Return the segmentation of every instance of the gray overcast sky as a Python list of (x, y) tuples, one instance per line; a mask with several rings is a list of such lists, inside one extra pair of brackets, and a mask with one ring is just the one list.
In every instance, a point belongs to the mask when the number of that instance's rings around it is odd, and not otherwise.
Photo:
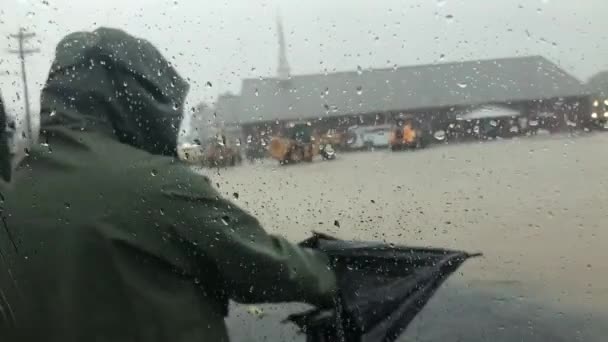
[[(293, 74), (378, 67), (536, 54), (544, 55), (582, 80), (586, 80), (597, 71), (608, 68), (608, 0), (381, 0), (313, 0), (301, 1), (253, 0), (108, 0), (101, 1), (57, 0), (2, 0), (0, 11), (0, 40), (7, 47), (16, 47), (15, 42), (3, 37), (23, 26), (39, 35), (28, 45), (40, 48), (42, 52), (28, 59), (33, 107), (37, 110), (39, 91), (51, 62), (55, 44), (67, 33), (77, 30), (90, 30), (100, 26), (119, 27), (153, 42), (172, 59), (182, 75), (189, 78), (192, 86), (189, 101), (192, 106), (201, 101), (212, 102), (220, 92), (239, 92), (241, 78), (271, 76), (276, 73), (277, 61), (276, 14), (280, 11), (286, 34), (288, 57)], [(0, 88), (12, 113), (22, 112), (22, 101), (16, 99), (21, 86), (16, 76), (0, 76)], [(17, 57), (0, 49), (0, 71), (17, 72), (19, 67)], [(204, 86), (209, 81), (213, 87)]]

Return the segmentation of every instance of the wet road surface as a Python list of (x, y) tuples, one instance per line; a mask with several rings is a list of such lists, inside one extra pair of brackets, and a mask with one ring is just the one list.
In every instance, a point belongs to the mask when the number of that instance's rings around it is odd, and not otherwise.
[[(603, 341), (608, 334), (608, 249), (604, 247), (608, 241), (608, 133), (578, 137), (551, 136), (435, 147), (420, 151), (392, 153), (387, 151), (343, 153), (334, 161), (279, 167), (273, 160), (227, 169), (201, 171), (211, 177), (222, 193), (258, 217), (267, 230), (296, 242), (305, 238), (314, 230), (331, 234), (344, 239), (379, 240), (402, 245), (441, 247), (484, 252), (484, 258), (468, 261), (440, 290), (404, 334), (403, 340), (432, 341)], [(234, 340), (290, 340), (296, 335), (293, 327), (279, 324), (288, 306), (273, 307), (264, 319), (253, 318), (242, 308), (235, 308), (229, 322)]]

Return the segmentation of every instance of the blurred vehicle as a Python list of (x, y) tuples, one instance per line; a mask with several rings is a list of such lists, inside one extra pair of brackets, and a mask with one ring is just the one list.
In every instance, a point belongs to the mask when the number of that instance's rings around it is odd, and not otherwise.
[(242, 159), (238, 143), (232, 144), (227, 140), (225, 135), (219, 135), (208, 139), (204, 143), (197, 139), (196, 138), (194, 144), (183, 144), (180, 148), (178, 154), (181, 159), (191, 164), (200, 165), (207, 167), (215, 167), (234, 166), (241, 163)]
[(265, 137), (261, 136), (249, 135), (246, 142), (245, 153), (246, 158), (251, 162), (258, 159), (262, 159), (266, 157), (268, 153), (268, 144), (265, 139)]
[(369, 148), (374, 148), (387, 147), (389, 146), (390, 128), (389, 126), (376, 126), (364, 134), (363, 138), (365, 146)]
[(242, 161), (240, 150), (237, 143), (231, 145), (224, 134), (215, 137), (209, 140), (208, 143), (203, 146), (202, 160), (201, 161), (203, 166), (210, 167), (215, 167), (234, 166), (240, 164)]
[(414, 148), (419, 148), (423, 147), (423, 135), (420, 122), (413, 117), (408, 115), (399, 115), (391, 129), (389, 139), (389, 145), (392, 151)]
[(299, 123), (295, 124), (292, 124), (287, 130), (285, 135), (273, 137), (270, 144), (270, 152), (271, 156), (282, 164), (297, 163), (303, 161), (312, 162), (314, 156), (318, 154), (318, 146), (312, 134), (312, 127), (306, 123)]
[(349, 149), (357, 149), (368, 148), (366, 149), (387, 147), (389, 143), (391, 125), (377, 125), (375, 126), (353, 126), (349, 128), (348, 133), (347, 145)]
[(527, 126), (527, 119), (521, 116), (521, 113), (517, 110), (502, 106), (483, 106), (457, 116), (457, 120), (456, 124), (450, 127), (450, 138), (458, 140), (470, 138), (479, 139), (493, 139), (497, 137), (510, 137), (521, 133)]
[(195, 139), (194, 143), (187, 143), (181, 144), (178, 148), (178, 155), (179, 159), (188, 163), (195, 164), (201, 162), (203, 153), (203, 149), (199, 140)]
[(347, 132), (341, 132), (336, 129), (330, 129), (324, 134), (319, 137), (319, 145), (329, 144), (338, 149), (343, 149), (347, 147)]
[(592, 101), (592, 104), (590, 116), (590, 127), (597, 129), (608, 129), (608, 98), (602, 98), (598, 95), (595, 95)]
[(545, 112), (540, 112), (536, 114), (529, 117), (528, 122), (528, 127), (526, 132), (531, 135), (534, 135), (542, 133), (557, 133), (560, 129), (560, 125), (562, 121), (558, 116), (553, 113)]
[(323, 160), (334, 160), (336, 157), (335, 151), (332, 145), (330, 144), (324, 144), (320, 149), (320, 154)]

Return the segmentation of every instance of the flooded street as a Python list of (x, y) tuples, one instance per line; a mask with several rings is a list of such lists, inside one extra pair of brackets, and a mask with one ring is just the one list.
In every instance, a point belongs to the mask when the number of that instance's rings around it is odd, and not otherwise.
[(608, 33), (606, 26), (607, 0), (399, 1), (218, 1), (171, 0), (129, 1), (7, 0), (0, 11), (0, 30), (5, 38), (0, 59), (0, 214), (0, 342), (44, 341), (265, 342), (269, 341), (362, 342), (537, 342), (608, 341)]
[[(334, 161), (281, 167), (270, 160), (250, 166), (202, 172), (210, 176), (221, 192), (258, 217), (266, 229), (296, 242), (308, 237), (312, 231), (324, 232), (344, 239), (379, 240), (401, 245), (442, 247), (482, 252), (485, 256), (467, 262), (443, 287), (409, 328), (406, 337), (422, 340), (443, 340), (457, 331), (464, 340), (495, 338), (499, 340), (545, 340), (548, 336), (557, 340), (599, 340), (608, 333), (604, 313), (608, 311), (608, 267), (606, 260), (608, 177), (608, 135), (598, 134), (573, 138), (566, 136), (549, 136), (492, 142), (441, 146), (413, 152), (392, 153), (387, 151), (343, 153)], [(243, 308), (236, 308), (230, 321), (237, 338), (247, 326)], [(261, 326), (258, 332), (279, 334), (282, 328), (265, 329)], [(282, 318), (283, 309), (277, 308), (273, 317), (276, 321)], [(441, 324), (446, 329), (436, 330), (433, 324)]]

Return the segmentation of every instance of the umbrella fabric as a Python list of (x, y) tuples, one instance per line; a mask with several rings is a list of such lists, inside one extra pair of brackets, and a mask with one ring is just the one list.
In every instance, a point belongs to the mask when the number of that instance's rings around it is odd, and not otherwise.
[(322, 234), (316, 234), (311, 238), (302, 242), (302, 246), (321, 250), (329, 256), (338, 280), (339, 293), (336, 297), (335, 309), (331, 311), (316, 309), (291, 316), (287, 319), (298, 325), (306, 334), (309, 341), (327, 342), (332, 341), (381, 341), (390, 342), (395, 341), (413, 319), (421, 310), (444, 280), (452, 273), (467, 259), (475, 255), (464, 252), (441, 249), (404, 247), (372, 242), (358, 242), (338, 240)]

